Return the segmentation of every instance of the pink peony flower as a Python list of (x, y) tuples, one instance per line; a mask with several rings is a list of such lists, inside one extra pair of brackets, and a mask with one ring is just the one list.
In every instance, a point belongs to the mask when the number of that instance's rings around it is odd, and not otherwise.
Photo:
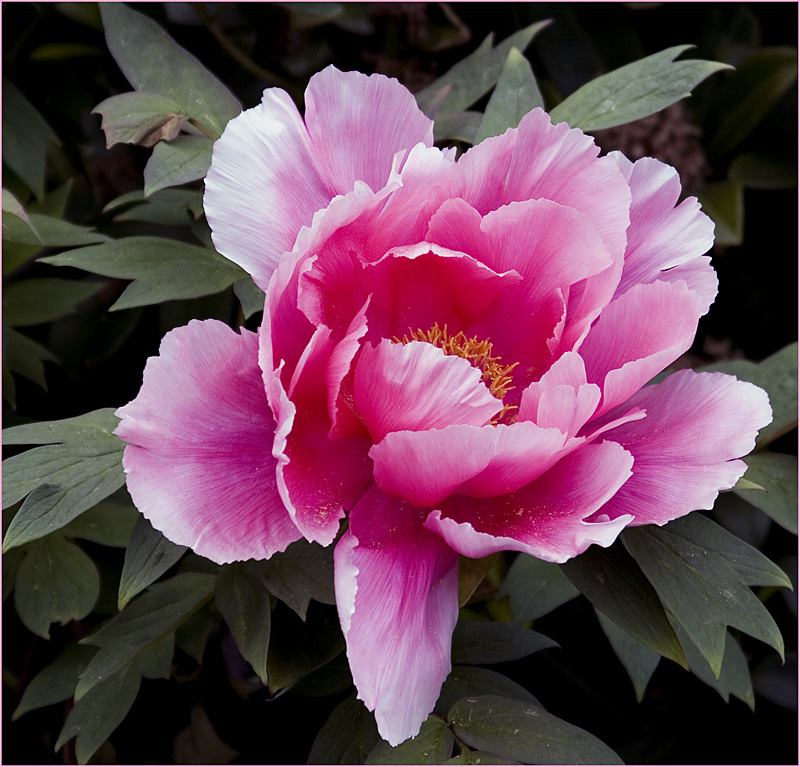
[(326, 546), (336, 541), (344, 517), (348, 524), (335, 547), (335, 585), (339, 615), (358, 695), (375, 714), (381, 736), (394, 745), (417, 733), (450, 670), (450, 641), (457, 618), (458, 554), (478, 558), (504, 549), (562, 563), (594, 544), (609, 546), (627, 525), (663, 524), (696, 509), (710, 509), (719, 491), (732, 487), (747, 468), (741, 460), (772, 416), (765, 392), (729, 376), (682, 371), (653, 386), (646, 383), (688, 349), (718, 286), (707, 252), (713, 241), (713, 226), (692, 197), (676, 205), (681, 189), (675, 169), (647, 157), (633, 164), (619, 154), (601, 158), (591, 138), (535, 108), (514, 128), (471, 149), (456, 161), (454, 151), (433, 148), (432, 122), (419, 111), (411, 94), (394, 80), (328, 68), (310, 79), (304, 120), (283, 90), (266, 89), (261, 104), (232, 120), (216, 145), (204, 202), (218, 251), (247, 270), (268, 295), (259, 334), (207, 320), (171, 331), (146, 367), (141, 393), (118, 411), (128, 487), (138, 508), (166, 537), (219, 563), (270, 556), (302, 537)]

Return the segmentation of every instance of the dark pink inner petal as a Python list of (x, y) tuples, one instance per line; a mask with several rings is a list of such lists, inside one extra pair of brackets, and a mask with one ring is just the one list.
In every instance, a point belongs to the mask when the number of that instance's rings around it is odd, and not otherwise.
[(276, 423), (269, 407), (258, 362), (258, 337), (244, 329), (240, 335), (218, 321), (206, 320), (173, 330), (163, 338), (159, 355), (147, 361), (141, 392), (132, 402), (116, 411), (121, 420), (116, 434), (127, 443), (123, 462), (127, 475), (127, 486), (137, 507), (151, 523), (169, 539), (219, 563), (255, 558), (266, 559), (301, 536), (283, 505), (276, 486), (276, 459), (271, 455)]
[(376, 341), (380, 338), (402, 337), (418, 330), (427, 331), (437, 324), (441, 327), (447, 326), (451, 335), (467, 330), (505, 286), (519, 282), (520, 277), (514, 273), (499, 274), (468, 256), (426, 243), (395, 249), (377, 263), (369, 265), (365, 271), (368, 289), (372, 296), (372, 303), (369, 314), (370, 340)]

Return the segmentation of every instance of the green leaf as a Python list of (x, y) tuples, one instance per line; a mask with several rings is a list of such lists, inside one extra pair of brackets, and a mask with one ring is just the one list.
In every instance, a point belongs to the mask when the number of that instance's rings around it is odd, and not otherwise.
[(131, 599), (153, 583), (180, 559), (187, 550), (187, 546), (180, 546), (166, 539), (160, 531), (155, 530), (147, 519), (140, 515), (132, 531), (130, 542), (126, 550), (118, 593), (118, 608), (122, 611)]
[(135, 524), (142, 517), (132, 503), (124, 486), (110, 497), (86, 511), (61, 529), (61, 535), (92, 541), (109, 547), (124, 548), (128, 546)]
[(747, 152), (739, 155), (732, 161), (728, 169), (728, 178), (739, 183), (744, 188), (773, 190), (780, 189), (792, 189), (797, 187), (798, 179), (798, 168), (796, 159), (758, 152)]
[(12, 193), (6, 189), (2, 189), (2, 212), (11, 214), (25, 222), (37, 238), (41, 243), (41, 239), (33, 224), (31, 222), (28, 214), (23, 206)]
[(443, 720), (434, 716), (429, 716), (421, 725), (420, 731), (416, 736), (405, 741), (395, 747), (390, 746), (388, 742), (382, 740), (378, 742), (366, 759), (365, 764), (423, 765), (436, 764), (441, 764), (451, 756), (454, 740), (452, 734)]
[(750, 489), (736, 486), (733, 491), (740, 497), (760, 509), (784, 528), (796, 535), (798, 531), (798, 472), (797, 457), (769, 452), (758, 452), (744, 458), (749, 468), (744, 478), (760, 486), (763, 489)]
[(308, 764), (362, 764), (379, 740), (377, 729), (374, 717), (356, 697), (352, 694), (335, 708), (314, 740), (308, 760)]
[(2, 299), (4, 322), (13, 327), (36, 325), (51, 322), (74, 312), (79, 304), (98, 293), (103, 287), (103, 283), (93, 282), (82, 282), (57, 278), (37, 278), (11, 283), (4, 288)]
[(512, 760), (507, 760), (484, 751), (465, 751), (465, 752), (445, 762), (444, 765), (479, 765), (483, 764), (494, 765), (515, 765), (520, 763)]
[[(2, 328), (4, 386), (10, 382), (5, 379), (6, 374), (16, 373), (35, 383), (42, 388), (47, 389), (45, 377), (44, 362), (58, 362), (58, 360), (48, 349), (24, 335), (4, 324)], [(14, 405), (13, 394), (4, 390), (3, 395)]]
[(445, 716), (455, 703), (464, 698), (485, 695), (495, 695), (518, 700), (538, 706), (539, 702), (527, 689), (500, 673), (492, 670), (478, 667), (460, 666), (454, 666), (443, 684), (440, 695), (435, 706), (436, 713)]
[(155, 146), (151, 157), (146, 164), (144, 172), (144, 194), (149, 196), (164, 188), (185, 184), (205, 177), (211, 162), (213, 142), (209, 137), (181, 136), (170, 142), (161, 142)]
[(3, 602), (9, 597), (13, 590), (17, 572), (24, 556), (24, 548), (17, 548), (10, 551), (2, 556), (2, 582), (3, 592), (2, 596)]
[(243, 270), (211, 249), (160, 237), (127, 237), (97, 246), (78, 249), (43, 259), (45, 262), (60, 266), (70, 266), (111, 277), (134, 279), (110, 310), (120, 310), (172, 300), (198, 297), (220, 292), (242, 277)]
[(21, 621), (29, 630), (48, 640), (50, 623), (58, 622), (63, 625), (74, 619), (81, 619), (90, 613), (98, 598), (100, 585), (98, 572), (93, 562), (79, 547), (56, 534), (27, 544), (24, 557), (17, 572), (15, 583), (14, 604)]
[(499, 552), (482, 558), (477, 559), (461, 556), (459, 558), (458, 585), (458, 596), (459, 606), (464, 606), (478, 587), (499, 557)]
[(770, 645), (783, 657), (783, 641), (779, 630), (770, 614), (748, 586), (791, 586), (791, 582), (782, 571), (759, 552), (700, 514), (692, 513), (663, 527), (647, 526), (626, 529), (623, 534), (625, 544), (657, 592), (661, 602), (687, 634), (709, 664), (716, 677), (720, 674), (725, 648), (726, 626), (732, 626)]
[(637, 701), (641, 703), (644, 698), (647, 685), (659, 663), (661, 656), (652, 650), (596, 609), (596, 613), (602, 628), (615, 653), (627, 672), (633, 684)]
[(100, 648), (82, 675), (76, 691), (76, 697), (80, 699), (99, 683), (107, 679), (136, 659), (184, 623), (197, 610), (211, 598), (213, 592), (214, 576), (197, 573), (187, 573), (154, 585), (142, 596), (92, 634), (82, 639), (80, 644), (90, 644)]
[(241, 305), (243, 314), (245, 319), (249, 319), (255, 312), (263, 311), (265, 302), (265, 293), (253, 281), (249, 276), (234, 283), (233, 288), (235, 294)]
[(202, 191), (195, 189), (169, 189), (159, 191), (146, 198), (141, 190), (128, 193), (115, 199), (104, 208), (105, 213), (122, 210), (114, 216), (114, 221), (141, 221), (168, 226), (184, 226), (203, 216)]
[(4, 77), (2, 83), (3, 102), (2, 117), (2, 160), (35, 195), (40, 200), (44, 195), (46, 153), (51, 146), (60, 144), (58, 137), (40, 114), (10, 80)]
[(175, 646), (178, 647), (195, 660), (198, 664), (202, 663), (205, 648), (212, 622), (208, 603), (199, 609), (181, 626), (175, 631)]
[(497, 696), (481, 696), (462, 699), (452, 707), (448, 715), (456, 736), (472, 747), (528, 764), (622, 764), (617, 754), (593, 735), (550, 714), (538, 706)]
[(37, 246), (37, 250), (47, 247), (72, 247), (106, 242), (108, 237), (93, 230), (89, 227), (80, 226), (50, 215), (30, 212), (29, 217), (29, 222), (25, 222), (15, 216), (8, 214), (3, 214), (3, 241), (26, 245)]
[(693, 46), (681, 44), (631, 63), (593, 80), (576, 91), (550, 112), (553, 123), (566, 122), (572, 127), (587, 131), (599, 130), (634, 121), (659, 111), (691, 94), (692, 89), (715, 72), (733, 68), (726, 64), (711, 61), (693, 60), (673, 61), (676, 57)]
[(307, 675), (293, 687), (293, 692), (312, 697), (325, 697), (335, 694), (352, 687), (353, 681), (346, 653), (341, 653), (323, 666)]
[(688, 660), (691, 672), (705, 683), (717, 691), (724, 700), (728, 703), (731, 694), (743, 701), (753, 710), (755, 706), (754, 692), (747, 660), (738, 642), (732, 637), (730, 633), (726, 632), (724, 655), (720, 674), (717, 680), (700, 652), (678, 624), (677, 629)]
[(96, 649), (79, 645), (71, 645), (57, 657), (55, 661), (38, 673), (28, 684), (18, 705), (12, 716), (12, 720), (16, 720), (28, 712), (66, 700), (73, 696), (79, 677), (95, 653)]
[(728, 361), (702, 367), (699, 371), (712, 372), (721, 372), (734, 375), (741, 380), (749, 381), (764, 389), (768, 393), (773, 413), (773, 421), (760, 430), (756, 442), (758, 448), (762, 448), (778, 437), (796, 428), (798, 420), (798, 344), (794, 342), (757, 364), (747, 360)]
[(156, 22), (121, 3), (102, 3), (100, 7), (108, 48), (122, 71), (136, 90), (143, 90), (171, 97), (180, 107), (180, 113), (191, 117), (218, 138), (227, 123), (241, 111), (241, 105), (226, 87), (193, 56), (174, 42)]
[(594, 545), (581, 555), (561, 566), (563, 571), (571, 581), (592, 603), (596, 608), (613, 621), (622, 629), (655, 652), (676, 662), (686, 668), (686, 660), (676, 635), (659, 601), (656, 593), (636, 563), (618, 543), (607, 550)]
[(30, 57), (31, 61), (63, 61), (69, 59), (88, 56), (102, 56), (104, 51), (94, 46), (77, 43), (54, 43), (41, 45), (31, 52)]
[(707, 183), (697, 193), (697, 197), (705, 213), (711, 217), (715, 225), (715, 241), (717, 245), (735, 246), (741, 244), (743, 240), (744, 220), (744, 209), (743, 188), (739, 183), (731, 179)]
[(454, 631), (452, 642), (452, 664), (489, 664), (517, 660), (538, 651), (559, 646), (553, 640), (541, 634), (513, 623), (459, 621)]
[(177, 734), (173, 743), (173, 758), (176, 764), (229, 764), (239, 753), (226, 744), (219, 736), (205, 710), (201, 705), (197, 704), (192, 709), (190, 715), (190, 725)]
[(290, 23), (293, 29), (309, 29), (332, 22), (343, 14), (344, 10), (343, 4), (339, 2), (276, 2), (275, 5), (287, 11), (290, 17)]
[(515, 47), (509, 51), (502, 73), (487, 105), (481, 125), (475, 140), (478, 143), (491, 136), (501, 135), (509, 128), (517, 127), (522, 117), (536, 107), (544, 108), (544, 102), (529, 62)]
[(318, 544), (301, 540), (293, 543), (283, 552), (275, 554), (268, 560), (263, 560), (256, 563), (268, 589), (275, 596), (294, 610), (301, 619), (305, 620), (307, 610), (311, 599), (326, 604), (336, 604), (333, 583), (333, 548), (323, 547)]
[(716, 97), (717, 110), (722, 117), (710, 136), (710, 140), (707, 145), (709, 154), (718, 157), (726, 154), (736, 148), (758, 125), (768, 114), (778, 100), (797, 81), (797, 48), (792, 46), (763, 46), (745, 60), (725, 82)]
[(450, 84), (451, 88), (441, 105), (441, 110), (461, 111), (473, 104), (490, 90), (497, 82), (500, 77), (510, 50), (514, 47), (522, 53), (538, 33), (550, 24), (549, 19), (531, 25), (511, 35), (500, 44), (493, 48), (494, 37), (493, 33), (487, 36), (476, 50), (453, 66), (447, 73), (432, 84), (415, 95), (421, 110), (427, 114), (430, 102), (437, 99), (438, 91)]
[(310, 611), (305, 623), (289, 612), (284, 612), (279, 620), (272, 621), (267, 660), (267, 670), (270, 692), (273, 694), (291, 687), (307, 675), (326, 664), (341, 652), (345, 645), (336, 613), (328, 608), (319, 608)]
[(95, 752), (124, 719), (136, 699), (142, 678), (135, 667), (127, 666), (96, 685), (71, 709), (55, 747), (56, 752), (71, 738), (76, 737), (75, 750), (78, 764), (86, 764)]
[(9, 526), (3, 544), (4, 551), (44, 536), (62, 527), (121, 487), (125, 480), (121, 462), (124, 444), (112, 433), (118, 422), (111, 409), (102, 409), (80, 416), (55, 422), (24, 425), (3, 430), (3, 444), (46, 444), (3, 461), (3, 505), (4, 509), (31, 493)]
[(188, 116), (181, 113), (182, 105), (170, 96), (142, 90), (112, 96), (95, 107), (92, 113), (99, 113), (102, 117), (101, 127), (106, 136), (106, 144), (108, 148), (118, 143), (130, 143), (152, 148), (161, 140), (169, 142), (176, 138)]
[(242, 655), (251, 665), (263, 683), (267, 684), (267, 654), (270, 632), (270, 595), (258, 561), (235, 562), (224, 567), (217, 578), (215, 588), (215, 602), (226, 621)]
[(509, 595), (512, 620), (519, 623), (539, 618), (577, 596), (579, 592), (566, 577), (558, 565), (540, 560), (526, 554), (520, 554), (513, 563), (505, 580), (498, 591), (497, 599)]
[(476, 137), (484, 116), (480, 112), (468, 111), (456, 111), (444, 110), (437, 114), (434, 126), (434, 141), (439, 142), (455, 140), (471, 144), (476, 143)]

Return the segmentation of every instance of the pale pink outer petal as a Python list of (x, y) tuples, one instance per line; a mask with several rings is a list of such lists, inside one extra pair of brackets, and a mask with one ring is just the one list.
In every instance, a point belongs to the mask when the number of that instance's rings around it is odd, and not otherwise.
[(390, 431), (440, 429), (452, 424), (484, 425), (502, 409), (502, 404), (481, 380), (481, 372), (465, 359), (445, 354), (442, 350), (426, 342), (414, 341), (404, 345), (384, 339), (376, 346), (367, 343), (363, 348), (355, 371), (354, 392), (355, 407), (363, 418), (374, 442), (380, 442)]
[(605, 433), (605, 437), (621, 444), (634, 455), (633, 476), (599, 512), (613, 518), (621, 514), (633, 514), (637, 525), (653, 523), (660, 525), (694, 510), (712, 508), (719, 491), (731, 488), (747, 469), (745, 463), (737, 459), (752, 450), (758, 430), (771, 421), (771, 410), (766, 393), (754, 385), (720, 373), (699, 373), (685, 369), (668, 377), (660, 384), (646, 387), (629, 399), (618, 411), (637, 405), (647, 411), (646, 418), (624, 424)]
[(503, 550), (521, 551), (546, 561), (563, 562), (583, 552), (592, 544), (608, 547), (633, 517), (625, 515), (609, 521), (586, 522), (631, 476), (632, 455), (612, 441), (585, 445), (563, 459), (533, 482), (512, 495), (488, 499), (478, 499), (456, 496), (450, 498), (429, 514), (425, 522), (425, 527), (441, 535), (452, 548), (466, 556), (478, 558)]
[(712, 247), (714, 239), (714, 225), (710, 218), (701, 212), (699, 203), (695, 197), (690, 197), (677, 204), (681, 193), (680, 177), (675, 169), (653, 158), (645, 157), (633, 163), (617, 151), (608, 155), (615, 160), (630, 186), (632, 195), (631, 217), (623, 271), (616, 295), (620, 295), (635, 285), (649, 283), (657, 279), (672, 281), (677, 277), (671, 273), (678, 267), (680, 275), (702, 298), (702, 313), (707, 312), (717, 293), (717, 280), (709, 259), (700, 258)]
[(241, 336), (217, 320), (193, 321), (168, 333), (162, 341), (159, 356), (147, 360), (143, 384), (137, 398), (115, 412), (121, 420), (115, 434), (128, 443), (123, 460), (129, 491), (139, 511), (169, 539), (219, 563), (250, 559), (264, 559), (282, 550), (301, 536), (282, 503), (276, 485), (276, 461), (271, 451), (277, 425), (267, 402), (258, 359), (257, 336), (243, 328)]
[(420, 111), (412, 94), (395, 79), (379, 75), (367, 76), (358, 72), (341, 72), (332, 65), (311, 77), (306, 92), (306, 122), (313, 146), (315, 160), (337, 193), (348, 193), (357, 181), (363, 181), (374, 191), (381, 189), (388, 181), (396, 153), (401, 150), (409, 150), (420, 142), (429, 147), (433, 145), (433, 122)]
[(545, 429), (529, 422), (519, 422), (514, 424), (483, 427), (452, 425), (443, 429), (420, 432), (392, 432), (369, 451), (374, 463), (375, 481), (386, 494), (402, 498), (419, 507), (434, 506), (455, 492), (482, 498), (511, 493), (529, 483), (552, 466), (575, 445), (558, 428)]
[(359, 697), (369, 710), (374, 710), (380, 736), (394, 746), (416, 734), (439, 697), (441, 686), (451, 669), (450, 653), (451, 639), (458, 617), (458, 557), (440, 537), (422, 528), (420, 513), (397, 499), (389, 498), (373, 487), (350, 514), (351, 526), (338, 543), (334, 551), (336, 599), (350, 666)]
[(621, 403), (687, 350), (693, 342), (700, 313), (699, 299), (684, 282), (669, 283), (658, 281), (648, 284), (635, 286), (606, 307), (580, 347), (580, 354), (584, 361), (588, 380), (603, 387), (603, 401), (595, 416), (599, 416)]
[(204, 207), (216, 249), (224, 256), (244, 268), (262, 289), (266, 290), (270, 276), (283, 252), (291, 250), (302, 226), (311, 224), (314, 212), (327, 206), (336, 193), (314, 164), (314, 150), (304, 123), (289, 95), (280, 89), (265, 89), (261, 104), (243, 112), (228, 123), (221, 137), (214, 145), (212, 163), (205, 180)]

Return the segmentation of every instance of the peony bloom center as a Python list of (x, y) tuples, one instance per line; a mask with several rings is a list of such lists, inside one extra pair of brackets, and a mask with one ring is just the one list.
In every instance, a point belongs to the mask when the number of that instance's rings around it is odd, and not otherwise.
[[(480, 339), (476, 336), (468, 337), (462, 330), (452, 336), (448, 331), (447, 323), (442, 327), (435, 323), (429, 330), (411, 330), (401, 338), (394, 336), (391, 341), (405, 345), (413, 341), (426, 342), (443, 351), (445, 355), (458, 356), (465, 359), (482, 373), (482, 379), (492, 395), (502, 402), (509, 391), (513, 390), (511, 372), (520, 363), (516, 362), (506, 366), (500, 358), (492, 355), (492, 342), (487, 339)], [(495, 425), (501, 421), (508, 411), (518, 408), (513, 405), (506, 405), (490, 423)]]

